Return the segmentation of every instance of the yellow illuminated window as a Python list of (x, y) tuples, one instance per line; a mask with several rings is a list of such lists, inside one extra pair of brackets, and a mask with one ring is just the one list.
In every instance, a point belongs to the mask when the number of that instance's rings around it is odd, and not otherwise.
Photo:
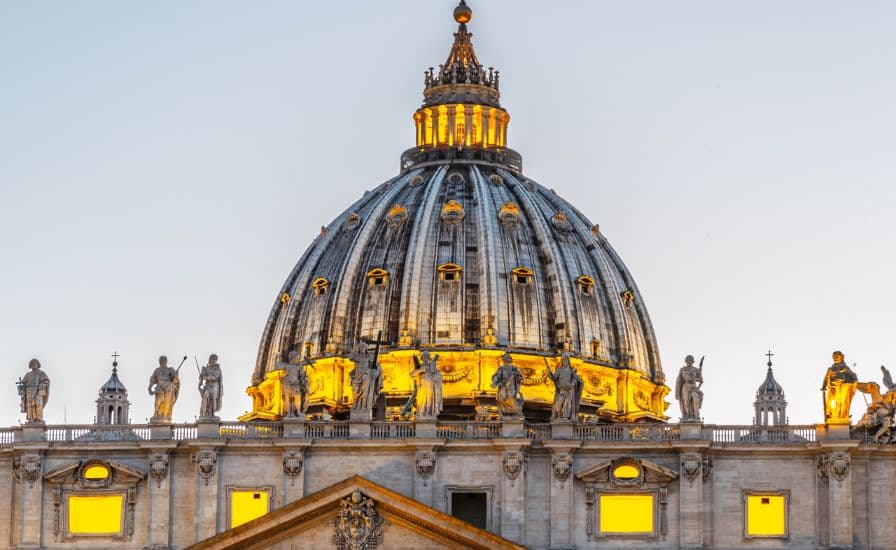
[(578, 285), (580, 290), (583, 294), (588, 295), (592, 294), (595, 285), (595, 281), (592, 277), (585, 275), (581, 275), (577, 280)]
[(106, 466), (98, 464), (93, 465), (89, 466), (84, 470), (84, 478), (88, 480), (100, 480), (107, 479), (110, 473), (109, 470)]
[(624, 464), (619, 466), (614, 469), (613, 474), (617, 479), (635, 479), (639, 477), (640, 473), (639, 469), (632, 465), (628, 464)]
[(496, 136), (496, 109), (490, 109), (486, 116), (488, 117), (488, 130), (487, 145), (496, 145), (497, 141)]
[(746, 499), (746, 536), (771, 537), (783, 537), (787, 535), (786, 516), (786, 497), (782, 494), (747, 494)]
[(513, 281), (519, 284), (529, 284), (532, 280), (534, 273), (531, 269), (524, 267), (519, 267), (512, 270), (511, 274), (513, 278)]
[(388, 279), (388, 272), (380, 268), (376, 268), (368, 272), (369, 284), (371, 286), (380, 286), (385, 285)]
[(601, 494), (599, 501), (599, 524), (601, 533), (608, 534), (651, 534), (654, 530), (654, 496), (650, 494)]
[(447, 106), (438, 106), (438, 145), (445, 145), (448, 141), (448, 111)]
[(121, 531), (122, 519), (123, 495), (72, 495), (68, 497), (68, 516), (69, 532), (73, 534), (116, 534)]
[(324, 295), (327, 293), (328, 289), (330, 283), (326, 279), (319, 277), (312, 282), (312, 287), (315, 295)]
[(481, 145), (483, 140), (482, 129), (482, 110), (481, 106), (477, 105), (473, 107), (473, 116), (471, 120), (472, 128), (472, 143), (475, 145)]
[(254, 490), (233, 490), (231, 493), (231, 523), (230, 527), (236, 527), (269, 513), (269, 505), (270, 495), (268, 490)]
[(431, 108), (425, 111), (425, 119), (424, 140), (427, 145), (434, 145), (434, 137), (433, 116)]

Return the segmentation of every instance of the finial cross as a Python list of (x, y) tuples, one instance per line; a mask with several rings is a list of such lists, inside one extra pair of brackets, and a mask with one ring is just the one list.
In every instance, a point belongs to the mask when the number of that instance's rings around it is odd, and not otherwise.
[(114, 363), (117, 364), (117, 360), (120, 355), (117, 353), (117, 349), (116, 351), (114, 351), (112, 355)]
[(769, 350), (767, 354), (766, 355), (768, 359), (768, 366), (771, 366), (772, 362), (772, 357), (775, 355)]

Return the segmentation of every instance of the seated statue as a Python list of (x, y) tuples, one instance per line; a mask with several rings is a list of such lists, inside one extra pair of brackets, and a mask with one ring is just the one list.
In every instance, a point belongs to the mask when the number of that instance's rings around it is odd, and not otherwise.
[(850, 409), (852, 398), (857, 388), (857, 376), (845, 362), (843, 352), (835, 351), (832, 355), (834, 362), (827, 370), (821, 389), (825, 393), (824, 402), (825, 422), (849, 424), (850, 419)]

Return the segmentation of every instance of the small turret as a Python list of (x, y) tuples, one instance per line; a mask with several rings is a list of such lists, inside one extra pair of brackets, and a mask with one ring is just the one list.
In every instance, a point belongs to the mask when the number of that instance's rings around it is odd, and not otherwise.
[(118, 364), (117, 359), (118, 355), (116, 351), (113, 355), (113, 366), (112, 373), (109, 379), (99, 390), (99, 396), (96, 401), (97, 409), (95, 424), (100, 425), (106, 425), (129, 424), (129, 403), (127, 390), (118, 377), (117, 370)]
[(767, 365), (768, 369), (765, 379), (756, 392), (754, 424), (758, 426), (777, 425), (788, 425), (788, 420), (786, 413), (787, 404), (782, 386), (775, 380), (772, 369), (773, 364), (771, 358), (773, 354), (769, 351)]

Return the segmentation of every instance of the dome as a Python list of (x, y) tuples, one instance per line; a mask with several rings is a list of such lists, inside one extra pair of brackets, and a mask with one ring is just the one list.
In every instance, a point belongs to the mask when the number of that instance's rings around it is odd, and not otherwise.
[(523, 374), (525, 408), (535, 414), (551, 403), (554, 389), (547, 374), (559, 361), (559, 351), (570, 351), (584, 383), (583, 410), (608, 419), (664, 419), (666, 389), (656, 341), (645, 303), (628, 269), (594, 223), (556, 193), (523, 175), (520, 155), (505, 146), (509, 115), (499, 106), (498, 71), (485, 70), (477, 59), (466, 24), (461, 22), (446, 64), (426, 72), (423, 106), (414, 114), (418, 144), (402, 155), (400, 174), (366, 193), (321, 231), (293, 269), (278, 294), (264, 330), (249, 393), (255, 402), (248, 418), (279, 418), (278, 364), (294, 351), (314, 362), (309, 371), (312, 410), (315, 405), (337, 414), (352, 400), (347, 379), (352, 366), (352, 351), (359, 341), (379, 342), (387, 409), (401, 405), (414, 387), (408, 375), (420, 348), (439, 353), (447, 410), (461, 416), (487, 410), (494, 392), (489, 383), (502, 355), (508, 351)]
[(100, 389), (100, 394), (109, 393), (127, 393), (126, 388), (120, 380), (117, 374), (117, 362), (115, 362), (113, 368), (112, 374), (105, 384)]
[(757, 390), (756, 395), (758, 399), (784, 397), (783, 387), (775, 380), (770, 362), (769, 363), (766, 378)]

